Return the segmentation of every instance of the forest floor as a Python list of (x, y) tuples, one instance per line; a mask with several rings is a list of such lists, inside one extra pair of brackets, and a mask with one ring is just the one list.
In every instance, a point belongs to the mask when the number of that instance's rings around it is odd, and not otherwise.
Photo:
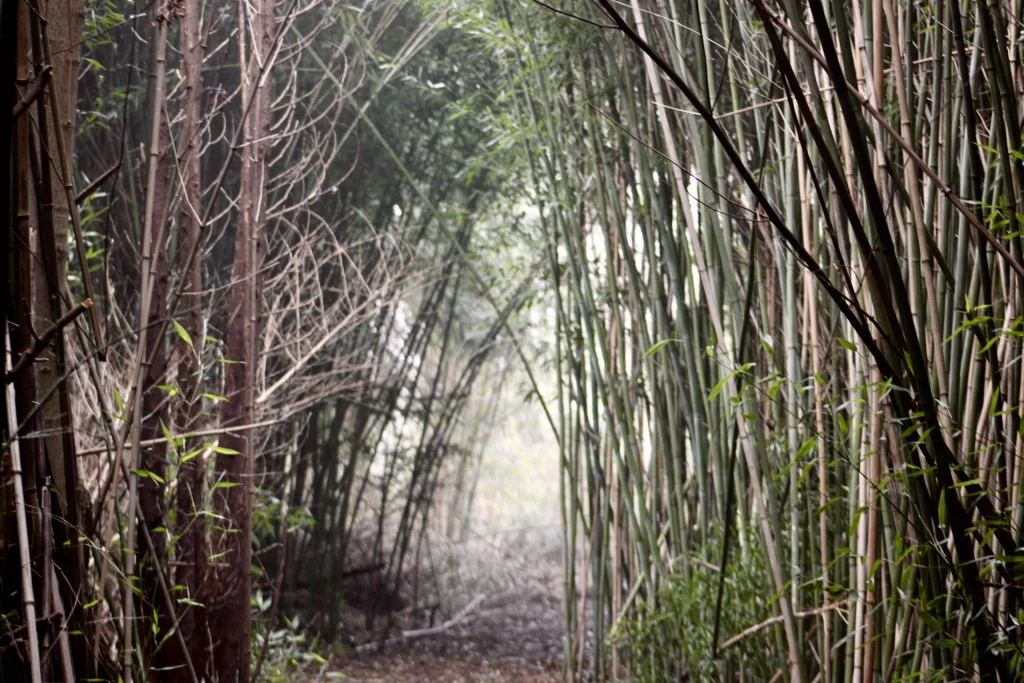
[(399, 614), (388, 635), (377, 633), (357, 647), (350, 647), (330, 661), (317, 678), (366, 683), (395, 683), (426, 682), (449, 683), (505, 682), (542, 683), (560, 681), (564, 643), (560, 539), (549, 530), (526, 529), (464, 543), (443, 545), (436, 541), (432, 550), (433, 592), (441, 606), (435, 610), (409, 609)]

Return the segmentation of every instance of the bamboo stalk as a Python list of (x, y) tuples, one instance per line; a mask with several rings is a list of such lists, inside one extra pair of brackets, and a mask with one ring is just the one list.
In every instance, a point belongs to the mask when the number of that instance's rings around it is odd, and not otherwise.
[[(153, 287), (152, 280), (153, 226), (154, 200), (160, 155), (160, 122), (163, 109), (165, 82), (167, 19), (160, 17), (158, 21), (155, 70), (156, 84), (153, 97), (146, 204), (142, 238), (139, 330), (148, 328)], [(132, 385), (133, 389), (131, 464), (126, 475), (129, 486), (129, 510), (134, 510), (138, 505), (138, 476), (136, 472), (140, 466), (141, 452), (142, 400), (144, 389), (141, 385), (143, 374), (143, 366), (147, 357), (147, 333), (140, 333), (135, 354)], [(127, 683), (132, 683), (132, 660), (134, 653), (134, 589), (129, 587), (124, 593), (122, 628), (125, 635), (122, 675)], [(137, 515), (128, 514), (126, 540), (128, 551), (126, 556), (125, 573), (130, 582), (135, 570), (135, 538)]]
[[(613, 577), (611, 621), (574, 611), (575, 627), (609, 631), (612, 670), (643, 670), (642, 680), (663, 680), (685, 649), (656, 627), (637, 652), (628, 652), (630, 628), (680, 617), (658, 588), (666, 577), (688, 586), (708, 549), (708, 529), (733, 522), (725, 489), (731, 486), (763, 534), (758, 552), (768, 557), (767, 592), (797, 616), (809, 600), (827, 609), (844, 589), (858, 596), (846, 621), (828, 609), (786, 626), (782, 618), (759, 631), (773, 656), (816, 642), (816, 654), (789, 658), (789, 676), (851, 681), (903, 675), (928, 667), (978, 672), (983, 681), (1015, 665), (991, 647), (1012, 597), (977, 585), (974, 560), (1013, 546), (1005, 506), (1020, 503), (1019, 471), (1011, 461), (1024, 442), (1019, 433), (1011, 446), (1002, 435), (1019, 426), (1020, 371), (1008, 368), (1020, 341), (1006, 333), (1019, 316), (1020, 236), (1001, 237), (993, 221), (1012, 204), (1019, 170), (1005, 163), (1020, 103), (1006, 104), (1009, 63), (1005, 8), (974, 8), (958, 28), (959, 7), (944, 3), (934, 15), (902, 1), (780, 3), (776, 9), (754, 0), (727, 8), (716, 26), (706, 4), (600, 2), (585, 26), (525, 10), (518, 15), (525, 65), (510, 84), (522, 90), (523, 133), (537, 144), (529, 151), (552, 266), (566, 392), (560, 401), (585, 430), (560, 445), (580, 463), (564, 470), (563, 499), (592, 496), (595, 512), (571, 517), (566, 542), (576, 540), (575, 521), (597, 523), (598, 502), (614, 496), (623, 513), (609, 518), (608, 536), (625, 542), (623, 554), (605, 554), (595, 533), (587, 569)], [(769, 248), (753, 269), (759, 309), (756, 320), (765, 351), (757, 355), (751, 391), (740, 392), (725, 351), (740, 336), (742, 275), (734, 265), (753, 257), (737, 234), (763, 229)], [(727, 423), (734, 419), (745, 454), (732, 483)], [(738, 673), (725, 657), (714, 671), (725, 681)], [(631, 403), (632, 387), (642, 387), (646, 405), (639, 411)], [(650, 359), (632, 364), (629, 349), (651, 351)], [(656, 518), (672, 533), (644, 535)], [(818, 471), (816, 496), (806, 489), (810, 468)], [(556, 60), (545, 51), (551, 43), (565, 50)], [(978, 104), (1001, 107), (978, 118)], [(996, 567), (1005, 586), (1011, 570)], [(960, 94), (945, 81), (961, 79)], [(735, 72), (744, 89), (729, 87)], [(631, 586), (625, 603), (614, 595)], [(949, 646), (969, 634), (970, 645)]]
[[(27, 653), (29, 664), (30, 680), (34, 683), (41, 683), (42, 678), (38, 635), (36, 625), (36, 617), (29, 538), (26, 517), (25, 495), (23, 485), (19, 440), (15, 435), (8, 445), (14, 492), (14, 498), (21, 577), (22, 603), (24, 611), (25, 624), (28, 636)], [(15, 395), (13, 383), (6, 383), (6, 418), (8, 432), (14, 436), (17, 422), (14, 415)], [(5, 371), (10, 372), (12, 365), (9, 332), (5, 323), (4, 329), (5, 341)]]

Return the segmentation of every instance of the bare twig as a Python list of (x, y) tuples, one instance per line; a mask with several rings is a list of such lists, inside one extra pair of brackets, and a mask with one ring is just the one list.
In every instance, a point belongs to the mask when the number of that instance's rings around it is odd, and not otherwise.
[[(283, 419), (276, 419), (250, 424), (212, 429), (176, 435), (171, 435), (171, 440), (185, 439), (199, 437), (221, 435), (219, 434), (247, 431), (275, 425), (281, 423)], [(98, 447), (89, 449), (84, 449), (77, 452), (79, 456), (96, 455), (108, 452), (111, 447)], [(140, 447), (147, 447), (168, 442), (166, 437), (140, 441)]]

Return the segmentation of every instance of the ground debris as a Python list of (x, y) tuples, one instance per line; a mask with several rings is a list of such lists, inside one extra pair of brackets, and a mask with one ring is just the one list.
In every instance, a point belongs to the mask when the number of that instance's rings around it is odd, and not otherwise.
[(510, 683), (514, 681), (525, 683), (553, 683), (561, 680), (561, 664), (558, 660), (539, 661), (522, 658), (499, 658), (463, 657), (419, 652), (388, 656), (362, 656), (338, 662), (338, 669), (346, 677), (339, 679), (353, 683), (396, 683), (419, 682), (454, 683)]
[(442, 552), (450, 571), (440, 572), (441, 597), (448, 605), (448, 621), (440, 617), (436, 628), (413, 638), (401, 638), (402, 631), (418, 625), (411, 623), (395, 623), (390, 637), (379, 637), (343, 652), (333, 659), (319, 680), (404, 683), (414, 681), (446, 683), (508, 682), (539, 683), (561, 681), (564, 647), (561, 572), (556, 553), (540, 553), (540, 539), (517, 537), (513, 543), (507, 538), (489, 542), (489, 553), (479, 548), (445, 548)]

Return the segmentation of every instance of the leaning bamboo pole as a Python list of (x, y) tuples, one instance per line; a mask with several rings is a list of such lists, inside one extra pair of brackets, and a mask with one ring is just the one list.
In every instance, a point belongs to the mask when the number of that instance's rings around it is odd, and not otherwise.
[[(42, 679), (38, 633), (36, 623), (36, 612), (32, 573), (31, 552), (27, 523), (25, 495), (22, 478), (22, 467), (17, 429), (17, 421), (14, 414), (16, 398), (14, 384), (9, 381), (6, 386), (6, 410), (7, 430), (11, 437), (8, 446), (14, 493), (14, 500), (20, 563), (22, 600), (27, 636), (27, 655), (29, 662), (30, 680), (34, 683), (41, 683)], [(5, 347), (5, 373), (10, 372), (12, 367), (12, 361), (9, 332), (5, 323), (4, 329)]]

